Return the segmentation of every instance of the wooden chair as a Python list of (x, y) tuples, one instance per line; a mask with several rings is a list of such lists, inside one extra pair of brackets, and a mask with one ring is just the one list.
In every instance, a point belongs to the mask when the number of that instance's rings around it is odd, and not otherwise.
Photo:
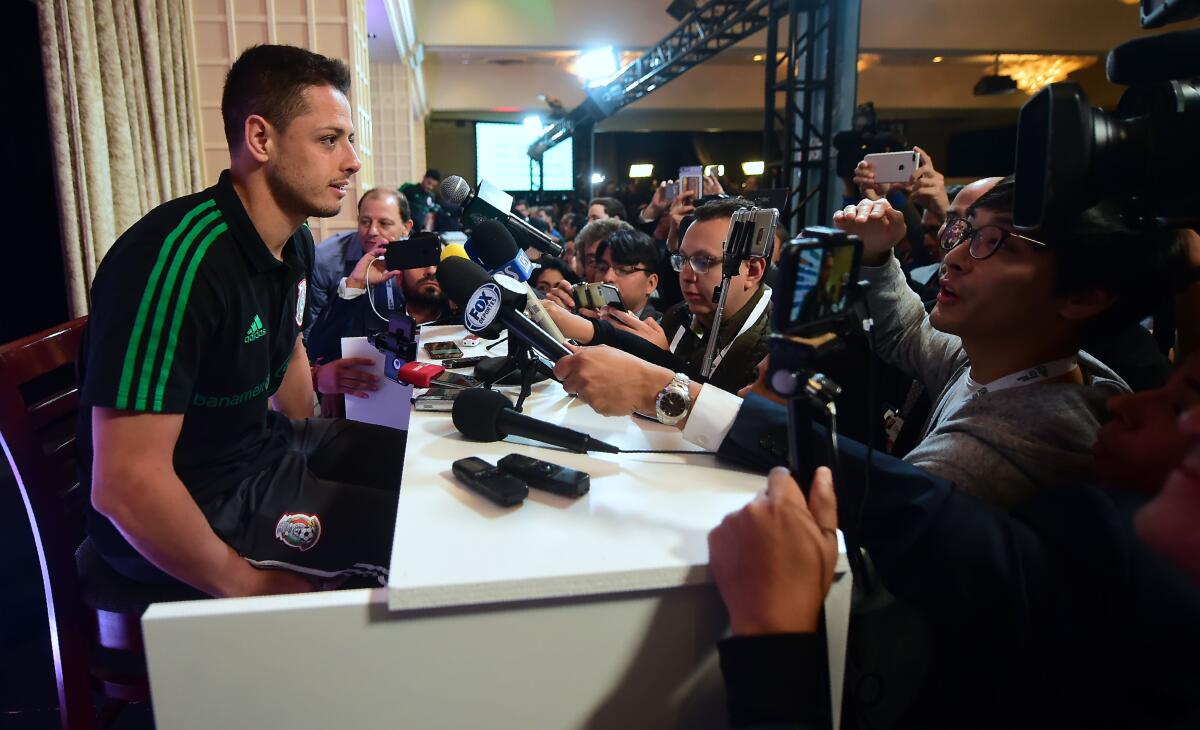
[[(0, 441), (24, 501), (40, 561), (58, 689), (61, 724), (65, 730), (87, 730), (108, 725), (126, 704), (150, 699), (143, 655), (140, 616), (151, 602), (204, 597), (186, 586), (161, 587), (138, 584), (112, 571), (85, 538), (83, 519), (84, 495), (77, 478), (74, 443), (80, 401), (75, 367), (87, 319), (81, 318), (0, 347)], [(93, 688), (101, 692), (105, 700), (98, 717), (93, 702)]]

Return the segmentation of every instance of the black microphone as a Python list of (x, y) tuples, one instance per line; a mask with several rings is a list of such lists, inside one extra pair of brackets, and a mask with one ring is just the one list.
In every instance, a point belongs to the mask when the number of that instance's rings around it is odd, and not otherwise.
[(480, 181), (478, 193), (473, 193), (468, 183), (460, 176), (452, 175), (445, 178), (438, 187), (438, 195), (443, 201), (462, 207), (461, 221), (467, 229), (472, 230), (483, 220), (497, 220), (507, 228), (523, 249), (532, 247), (546, 254), (561, 256), (564, 248), (552, 238), (511, 212), (513, 204), (512, 196), (486, 181)]
[(450, 257), (443, 260), (437, 269), (437, 278), (448, 298), (462, 306), (465, 327), (473, 333), (486, 337), (494, 337), (498, 325), (508, 329), (509, 333), (552, 361), (571, 354), (570, 350), (521, 312), (527, 302), (526, 285), (504, 275), (491, 276), (479, 265), (465, 258)]
[(617, 447), (593, 438), (584, 433), (552, 424), (517, 412), (507, 397), (495, 391), (482, 389), (470, 389), (461, 392), (455, 399), (452, 411), (452, 419), (455, 426), (464, 436), (475, 441), (493, 442), (511, 435), (518, 436), (560, 447), (578, 453), (593, 451), (612, 453), (621, 453)]

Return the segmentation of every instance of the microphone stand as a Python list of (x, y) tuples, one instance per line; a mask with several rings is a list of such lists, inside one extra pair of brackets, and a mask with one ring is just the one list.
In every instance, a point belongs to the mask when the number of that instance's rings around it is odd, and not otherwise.
[(522, 339), (509, 336), (508, 341), (508, 355), (504, 357), (495, 357), (481, 362), (475, 367), (474, 374), (488, 389), (515, 374), (519, 374), (521, 389), (514, 408), (521, 413), (524, 401), (530, 395), (533, 383), (552, 377), (552, 373), (541, 358)]

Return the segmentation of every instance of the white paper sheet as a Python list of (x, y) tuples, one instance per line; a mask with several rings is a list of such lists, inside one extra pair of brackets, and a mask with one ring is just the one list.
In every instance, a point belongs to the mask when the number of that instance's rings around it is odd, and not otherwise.
[(384, 377), (384, 355), (367, 341), (366, 337), (342, 338), (342, 357), (369, 357), (376, 362), (372, 371), (381, 378), (379, 390), (373, 392), (365, 399), (349, 395), (345, 397), (346, 418), (352, 420), (395, 428), (399, 430), (408, 430), (412, 408), (413, 386), (403, 385)]

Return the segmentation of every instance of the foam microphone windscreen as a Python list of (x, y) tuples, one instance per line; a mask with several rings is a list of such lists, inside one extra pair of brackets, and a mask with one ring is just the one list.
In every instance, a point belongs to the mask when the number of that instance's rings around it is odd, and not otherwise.
[(459, 243), (448, 243), (443, 245), (440, 259), (444, 261), (448, 258), (453, 257), (457, 257), (465, 259), (469, 259), (464, 245)]
[(472, 250), (476, 258), (489, 269), (496, 269), (506, 265), (519, 255), (519, 249), (513, 236), (502, 223), (496, 220), (485, 220), (475, 227), (471, 239)]
[(461, 305), (466, 303), (474, 292), (482, 285), (491, 281), (489, 274), (484, 269), (474, 262), (465, 258), (451, 257), (442, 260), (437, 269), (436, 277), (447, 297), (452, 301)]
[(438, 197), (443, 201), (455, 206), (461, 206), (471, 193), (471, 189), (468, 183), (462, 178), (456, 175), (452, 175), (445, 178), (440, 184), (438, 190)]
[(484, 442), (492, 442), (504, 438), (506, 434), (502, 433), (497, 426), (500, 415), (506, 409), (511, 409), (513, 405), (504, 395), (495, 391), (479, 388), (463, 390), (455, 399), (452, 411), (452, 419), (456, 429), (469, 439)]

